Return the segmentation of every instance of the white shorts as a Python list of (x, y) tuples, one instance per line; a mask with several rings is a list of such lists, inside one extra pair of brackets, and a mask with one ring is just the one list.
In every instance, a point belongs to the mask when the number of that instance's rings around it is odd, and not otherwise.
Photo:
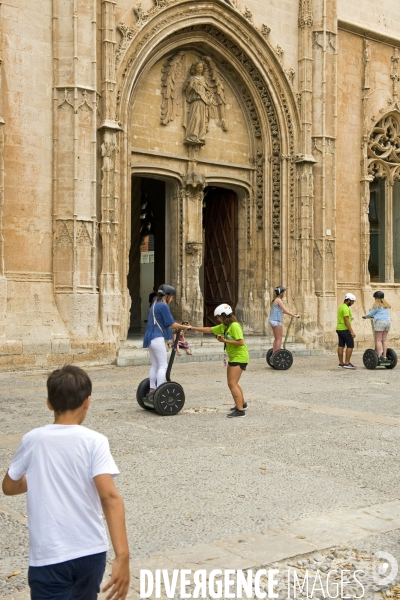
[(271, 320), (270, 319), (269, 324), (272, 326), (270, 327), (275, 327), (283, 325), (282, 324), (282, 322)]
[(378, 320), (376, 320), (374, 324), (374, 328), (376, 332), (386, 332), (390, 331), (390, 321)]

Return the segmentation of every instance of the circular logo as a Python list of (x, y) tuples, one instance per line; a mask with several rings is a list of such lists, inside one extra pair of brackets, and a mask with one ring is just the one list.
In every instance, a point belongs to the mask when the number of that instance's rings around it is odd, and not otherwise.
[(373, 561), (373, 579), (375, 584), (380, 585), (388, 585), (394, 581), (397, 575), (398, 571), (398, 564), (396, 559), (388, 552), (379, 551), (374, 554)]

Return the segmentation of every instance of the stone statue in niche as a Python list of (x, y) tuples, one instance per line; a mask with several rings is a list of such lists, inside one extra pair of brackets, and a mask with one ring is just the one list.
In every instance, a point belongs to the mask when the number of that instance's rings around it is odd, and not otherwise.
[(184, 124), (185, 131), (184, 144), (199, 146), (204, 145), (210, 119), (214, 119), (216, 123), (223, 131), (227, 131), (225, 116), (225, 107), (226, 103), (223, 83), (214, 61), (210, 57), (205, 56), (193, 63), (187, 73), (185, 53), (181, 51), (169, 59), (164, 65), (162, 71), (162, 85), (161, 124), (166, 125), (172, 121), (184, 111)]

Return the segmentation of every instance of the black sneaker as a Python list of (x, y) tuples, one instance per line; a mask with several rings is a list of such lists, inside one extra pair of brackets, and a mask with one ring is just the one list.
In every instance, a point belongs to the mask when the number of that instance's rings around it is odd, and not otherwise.
[[(248, 407), (247, 403), (245, 402), (243, 406), (243, 410), (246, 410)], [(230, 411), (234, 411), (236, 410), (236, 406), (235, 406), (231, 408)]]
[(240, 411), (236, 409), (235, 410), (228, 414), (227, 416), (228, 418), (239, 417), (246, 417), (246, 414), (244, 410), (242, 411)]
[(379, 358), (379, 362), (387, 362), (387, 358), (383, 356), (380, 356)]

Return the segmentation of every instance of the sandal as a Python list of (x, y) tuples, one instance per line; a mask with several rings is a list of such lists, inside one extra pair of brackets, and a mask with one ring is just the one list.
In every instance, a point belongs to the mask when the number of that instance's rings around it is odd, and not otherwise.
[(177, 349), (176, 354), (179, 356), (181, 356), (181, 352), (178, 350)]
[(192, 355), (192, 353), (190, 349), (187, 349), (186, 352), (187, 355)]

